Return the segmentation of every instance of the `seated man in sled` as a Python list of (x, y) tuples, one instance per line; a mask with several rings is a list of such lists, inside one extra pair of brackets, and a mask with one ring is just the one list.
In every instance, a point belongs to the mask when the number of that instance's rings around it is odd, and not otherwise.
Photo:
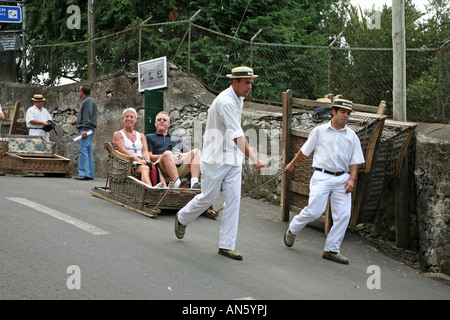
[[(137, 111), (133, 108), (124, 109), (122, 118), (124, 125), (123, 129), (114, 133), (113, 138), (113, 143), (119, 152), (133, 156), (134, 158), (132, 173), (141, 177), (141, 181), (151, 186), (152, 186), (150, 175), (150, 168), (147, 164), (150, 160), (150, 156), (148, 151), (147, 142), (143, 133), (140, 133), (134, 130), (134, 126), (137, 121)], [(159, 180), (161, 181), (154, 187), (166, 187), (165, 179), (158, 168)]]
[(155, 122), (156, 132), (153, 134), (147, 134), (146, 137), (151, 162), (158, 162), (163, 173), (170, 177), (171, 181), (168, 186), (178, 188), (186, 188), (189, 181), (184, 181), (179, 181), (190, 172), (191, 174), (190, 187), (194, 189), (200, 189), (199, 177), (200, 173), (200, 168), (201, 152), (197, 149), (189, 150), (180, 138), (171, 135), (167, 132), (170, 126), (170, 119), (168, 114), (162, 111), (156, 115)]

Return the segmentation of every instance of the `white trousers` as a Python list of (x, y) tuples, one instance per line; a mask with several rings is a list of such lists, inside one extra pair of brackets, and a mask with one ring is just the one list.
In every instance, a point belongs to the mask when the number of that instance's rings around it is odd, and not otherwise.
[(330, 205), (333, 222), (332, 227), (329, 232), (325, 244), (324, 251), (339, 252), (349, 221), (351, 213), (351, 193), (345, 193), (345, 184), (351, 175), (345, 173), (340, 176), (334, 176), (326, 173), (315, 171), (310, 182), (310, 191), (308, 204), (299, 214), (294, 217), (289, 226), (290, 231), (297, 236), (307, 224), (316, 220), (325, 212), (330, 192)]
[(231, 250), (235, 249), (237, 235), (241, 193), (241, 180), (242, 166), (233, 166), (222, 164), (207, 164), (202, 162), (201, 167), (201, 193), (196, 196), (183, 208), (178, 213), (178, 218), (181, 224), (188, 225), (210, 207), (216, 199), (220, 191), (221, 186), (223, 192), (224, 200), (222, 216), (220, 226), (219, 248)]

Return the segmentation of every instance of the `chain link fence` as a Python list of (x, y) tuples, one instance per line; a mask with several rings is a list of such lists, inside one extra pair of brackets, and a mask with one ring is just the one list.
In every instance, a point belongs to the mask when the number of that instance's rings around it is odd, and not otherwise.
[[(357, 103), (377, 106), (382, 99), (387, 102), (387, 114), (392, 115), (392, 49), (368, 48), (348, 48), (337, 46), (308, 46), (261, 43), (240, 39), (199, 26), (188, 20), (183, 21), (151, 24), (143, 24), (121, 32), (91, 40), (95, 48), (95, 60), (93, 64), (93, 75), (97, 77), (120, 71), (137, 72), (138, 62), (164, 56), (182, 70), (197, 79), (215, 94), (230, 86), (230, 80), (226, 76), (233, 67), (241, 65), (252, 66), (259, 77), (254, 84), (250, 99), (255, 102), (275, 104), (281, 104), (282, 92), (292, 88), (295, 97), (314, 100), (329, 93), (342, 95), (346, 98)], [(407, 113), (409, 121), (448, 121), (450, 117), (449, 97), (450, 93), (450, 48), (447, 44), (439, 48), (407, 49)], [(31, 47), (28, 65), (32, 66), (33, 80), (38, 80), (43, 73), (48, 73), (50, 80), (57, 67), (65, 74), (71, 74), (75, 78), (86, 79), (88, 74), (88, 41), (68, 44), (57, 44)], [(49, 62), (44, 66), (33, 64), (33, 58), (45, 54)]]

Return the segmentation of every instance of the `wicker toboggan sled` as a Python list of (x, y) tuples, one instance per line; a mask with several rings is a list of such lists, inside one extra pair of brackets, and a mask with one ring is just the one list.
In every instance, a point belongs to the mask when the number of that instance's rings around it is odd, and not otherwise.
[[(153, 188), (131, 175), (133, 157), (123, 154), (115, 149), (111, 142), (109, 142), (104, 145), (108, 152), (108, 175), (107, 182), (105, 187), (95, 187), (91, 190), (91, 194), (95, 196), (109, 201), (150, 217), (156, 217), (161, 211), (161, 209), (178, 210), (185, 206), (191, 199), (201, 192), (201, 189), (179, 188), (172, 188), (169, 190), (166, 188)], [(211, 218), (215, 218), (213, 210), (209, 209), (203, 214)]]
[(40, 174), (45, 175), (50, 174), (55, 175), (70, 176), (69, 166), (71, 160), (55, 154), (55, 143), (47, 140), (43, 137), (39, 136), (15, 135), (8, 135), (0, 138), (0, 171), (11, 174), (23, 175), (34, 174)]

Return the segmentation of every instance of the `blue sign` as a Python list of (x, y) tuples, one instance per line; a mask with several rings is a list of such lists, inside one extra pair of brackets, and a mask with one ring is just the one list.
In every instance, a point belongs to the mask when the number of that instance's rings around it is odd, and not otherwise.
[(7, 6), (0, 6), (0, 22), (11, 23), (21, 23), (22, 21), (21, 7)]

